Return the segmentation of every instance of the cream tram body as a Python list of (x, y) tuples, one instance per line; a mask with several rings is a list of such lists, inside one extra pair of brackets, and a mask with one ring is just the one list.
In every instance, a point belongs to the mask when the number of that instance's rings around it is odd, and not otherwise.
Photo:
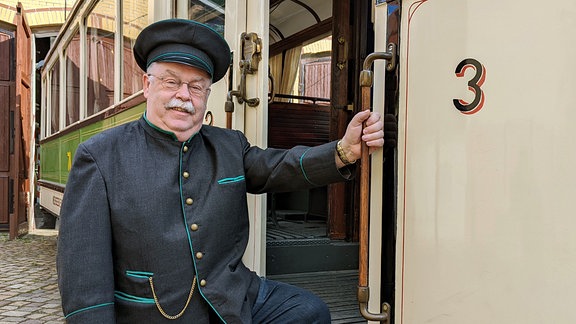
[(573, 108), (576, 64), (576, 37), (570, 31), (576, 29), (576, 4), (571, 1), (558, 1), (548, 4), (537, 1), (428, 0), (424, 1), (404, 1), (402, 5), (399, 125), (396, 275), (396, 323), (569, 323), (574, 321), (574, 290), (576, 286), (576, 243), (574, 209), (576, 151), (574, 147), (576, 112)]

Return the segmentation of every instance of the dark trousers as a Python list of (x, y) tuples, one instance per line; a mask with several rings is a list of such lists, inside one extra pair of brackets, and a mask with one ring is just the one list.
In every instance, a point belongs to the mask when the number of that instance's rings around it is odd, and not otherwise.
[(252, 309), (252, 313), (253, 323), (257, 324), (264, 323), (279, 323), (286, 324), (290, 323), (307, 324), (329, 324), (331, 321), (329, 310), (327, 306), (321, 299), (310, 292), (301, 288), (288, 284), (262, 278), (259, 293), (256, 301)]

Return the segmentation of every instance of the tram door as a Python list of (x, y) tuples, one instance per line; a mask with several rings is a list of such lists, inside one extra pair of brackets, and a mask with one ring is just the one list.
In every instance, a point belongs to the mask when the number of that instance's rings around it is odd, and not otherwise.
[(576, 287), (576, 237), (574, 233), (574, 198), (576, 191), (576, 152), (574, 146), (576, 111), (574, 107), (576, 37), (569, 31), (576, 30), (576, 3), (568, 0), (545, 3), (538, 1), (460, 0), (410, 0), (402, 2), (400, 126), (398, 153), (398, 230), (396, 288), (396, 323), (568, 323), (574, 321), (574, 291)]
[[(226, 23), (225, 36), (233, 51), (233, 63), (229, 80), (226, 110), (234, 109), (231, 120), (231, 127), (243, 131), (251, 144), (261, 147), (268, 147), (269, 129), (269, 91), (273, 92), (273, 87), (279, 88), (280, 80), (270, 81), (274, 64), (270, 62), (270, 30), (278, 26), (271, 26), (271, 12), (279, 12), (278, 6), (293, 5), (300, 9), (310, 7), (303, 3), (299, 3), (276, 1), (245, 0), (241, 1), (226, 1)], [(250, 215), (250, 238), (244, 259), (245, 264), (260, 274), (265, 275), (267, 270), (266, 259), (266, 225), (269, 218), (268, 211), (268, 204), (273, 199), (265, 195), (249, 195), (248, 200)], [(287, 16), (284, 22), (292, 27), (291, 33), (301, 30), (304, 22), (292, 12), (287, 12)], [(321, 7), (325, 5), (326, 14), (331, 16), (331, 1), (310, 1)], [(294, 193), (295, 199), (300, 201), (310, 199), (307, 192), (301, 197)], [(329, 112), (329, 104), (317, 109), (328, 116)], [(327, 18), (325, 13), (319, 13), (317, 19), (323, 20)], [(330, 25), (325, 24), (321, 26), (330, 34)], [(317, 194), (325, 200), (326, 191)], [(305, 12), (307, 19), (315, 15)], [(285, 37), (292, 35), (283, 30)], [(302, 132), (302, 127), (298, 127), (298, 131)]]
[[(368, 280), (369, 294), (368, 311), (373, 314), (379, 314), (383, 313), (382, 304), (386, 303), (393, 307), (395, 303), (396, 241), (396, 200), (397, 170), (397, 148), (387, 148), (382, 151), (371, 155), (370, 180), (368, 264)], [(378, 59), (369, 68), (373, 73), (373, 82), (371, 94), (371, 108), (383, 115), (392, 115), (398, 118), (399, 74), (403, 67), (397, 61), (390, 66), (390, 61)], [(373, 10), (374, 22), (374, 53), (385, 53), (390, 51), (389, 45), (393, 45), (398, 49), (401, 43), (399, 36), (401, 6), (399, 0), (378, 1), (374, 2)], [(395, 316), (393, 309), (389, 314), (392, 323)]]
[[(13, 152), (12, 145), (13, 141), (11, 137), (13, 120), (15, 112), (12, 108), (13, 104), (12, 95), (13, 94), (14, 82), (11, 76), (13, 67), (11, 67), (13, 60), (3, 60), (0, 66), (0, 100), (4, 103), (9, 103), (0, 105), (0, 198), (0, 227), (3, 230), (8, 230), (10, 214), (13, 214), (13, 203), (14, 199), (13, 191), (15, 186), (13, 176), (11, 169)], [(0, 54), (6, 57), (10, 57), (11, 48), (13, 47), (13, 32), (4, 31), (0, 30)]]
[[(267, 110), (268, 78), (267, 72), (268, 60), (268, 1), (252, 0), (225, 0), (225, 6), (226, 24), (225, 37), (229, 44), (233, 53), (233, 60), (228, 81), (227, 101), (222, 107), (228, 111), (233, 110), (228, 122), (233, 129), (241, 130), (253, 146), (267, 147)], [(243, 261), (247, 266), (261, 275), (265, 275), (265, 236), (266, 214), (266, 197), (262, 195), (254, 195), (248, 194), (248, 202), (250, 221), (250, 237)]]
[(30, 208), (30, 183), (28, 171), (30, 167), (31, 125), (30, 90), (31, 62), (30, 58), (31, 32), (23, 16), (22, 6), (18, 4), (16, 18), (16, 32), (0, 31), (0, 54), (5, 58), (0, 65), (0, 99), (2, 103), (0, 110), (0, 161), (0, 230), (9, 230), (10, 239), (28, 233), (28, 208)]

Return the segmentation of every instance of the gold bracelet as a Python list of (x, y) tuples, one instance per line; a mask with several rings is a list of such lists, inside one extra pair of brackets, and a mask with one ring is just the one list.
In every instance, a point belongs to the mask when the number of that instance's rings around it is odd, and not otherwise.
[(339, 157), (342, 162), (346, 165), (354, 164), (356, 161), (357, 160), (352, 161), (348, 160), (348, 159), (341, 145), (341, 140), (337, 142), (337, 144), (336, 149)]

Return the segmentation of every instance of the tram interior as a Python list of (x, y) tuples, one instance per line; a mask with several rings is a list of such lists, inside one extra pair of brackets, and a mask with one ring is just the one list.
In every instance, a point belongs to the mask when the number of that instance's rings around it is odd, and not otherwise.
[[(332, 1), (318, 0), (295, 1), (287, 0), (270, 0), (270, 56), (269, 65), (268, 146), (278, 148), (290, 148), (296, 145), (313, 146), (329, 142), (330, 138), (331, 108), (332, 29)], [(357, 270), (357, 243), (330, 239), (326, 222), (330, 219), (328, 204), (328, 186), (294, 192), (269, 193), (267, 199), (268, 212), (267, 233), (267, 274), (276, 275), (320, 271)]]
[[(293, 1), (288, 0), (270, 0), (270, 39), (268, 129), (268, 146), (279, 148), (288, 148), (298, 145), (313, 146), (329, 142), (331, 127), (332, 12), (332, 1), (318, 0)], [(268, 216), (266, 240), (266, 273), (269, 278), (297, 285), (312, 291), (322, 298), (329, 305), (333, 323), (366, 323), (359, 312), (355, 296), (358, 272), (358, 243), (341, 240), (332, 240), (329, 235), (329, 188), (325, 186), (296, 192), (269, 193), (267, 198)]]

